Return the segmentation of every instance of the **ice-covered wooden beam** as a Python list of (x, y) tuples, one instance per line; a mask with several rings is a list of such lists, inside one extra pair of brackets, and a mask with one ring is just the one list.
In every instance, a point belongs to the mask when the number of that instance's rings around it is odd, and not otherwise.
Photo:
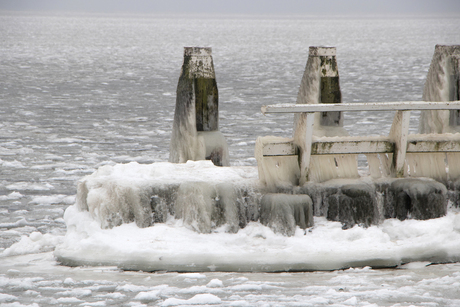
[(401, 102), (380, 102), (358, 103), (323, 104), (279, 104), (262, 106), (261, 110), (263, 114), (272, 113), (303, 113), (316, 112), (339, 111), (381, 111), (426, 110), (453, 110), (460, 109), (460, 101), (442, 101), (438, 102), (416, 101), (405, 101)]
[[(311, 154), (314, 155), (339, 154), (349, 154), (360, 153), (364, 154), (371, 153), (394, 153), (395, 145), (389, 137), (382, 136), (381, 138), (371, 137), (367, 141), (366, 137), (336, 137), (327, 137), (313, 140)], [(448, 136), (442, 135), (438, 135), (441, 137), (433, 138), (432, 134), (425, 135), (423, 134), (409, 135), (407, 139), (407, 153), (424, 153), (447, 152), (460, 152), (460, 134), (452, 134)], [(298, 155), (298, 150), (292, 142), (273, 143), (263, 144), (263, 156)]]

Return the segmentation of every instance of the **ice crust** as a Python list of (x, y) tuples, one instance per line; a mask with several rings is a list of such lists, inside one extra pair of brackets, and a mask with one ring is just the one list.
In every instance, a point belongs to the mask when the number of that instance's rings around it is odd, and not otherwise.
[(327, 221), (322, 217), (315, 217), (315, 227), (306, 232), (298, 228), (294, 236), (288, 237), (275, 233), (269, 228), (253, 221), (235, 234), (226, 233), (222, 228), (208, 234), (200, 234), (185, 227), (182, 220), (169, 219), (167, 223), (158, 224), (153, 227), (140, 228), (133, 223), (121, 225), (112, 229), (102, 229), (88, 212), (79, 211), (75, 205), (66, 210), (65, 219), (68, 229), (62, 244), (57, 245), (55, 255), (61, 263), (72, 266), (87, 265), (116, 265), (121, 268), (131, 270), (154, 271), (163, 270), (188, 272), (209, 271), (292, 271), (329, 270), (360, 266), (389, 267), (413, 261), (447, 262), (460, 260), (460, 215), (456, 212), (449, 212), (445, 217), (423, 221), (390, 219), (377, 226), (365, 228), (357, 226), (343, 231), (341, 223)]
[[(211, 208), (206, 203), (198, 205), (200, 196), (209, 193), (216, 202), (226, 198), (247, 199), (260, 197), (256, 190), (258, 182), (256, 167), (216, 167), (209, 161), (190, 161), (186, 164), (158, 163), (144, 165), (133, 163), (102, 167), (95, 173), (81, 180), (76, 204), (68, 207), (64, 215), (67, 231), (65, 237), (55, 241), (55, 255), (62, 264), (73, 266), (88, 265), (115, 265), (126, 270), (195, 272), (206, 271), (255, 271), (259, 272), (329, 270), (360, 266), (389, 267), (413, 261), (447, 262), (460, 260), (460, 215), (452, 208), (445, 217), (423, 221), (389, 219), (368, 227), (351, 226), (345, 231), (342, 223), (329, 221), (324, 217), (314, 217), (314, 226), (304, 230), (297, 226), (291, 238), (273, 232), (271, 228), (257, 222), (257, 216), (241, 225), (240, 212), (236, 217), (236, 212), (221, 206), (223, 210), (217, 220), (213, 212), (199, 212), (205, 208)], [(143, 210), (151, 205), (151, 199), (143, 196), (154, 185), (173, 186), (178, 195), (182, 193), (184, 204), (173, 208), (176, 216), (168, 213), (163, 216), (161, 222), (154, 222), (155, 212), (147, 214)], [(109, 224), (106, 214), (118, 210), (130, 218), (139, 212), (142, 222), (147, 216), (154, 225), (142, 225), (129, 219), (119, 224)], [(348, 184), (349, 180), (342, 179), (329, 184), (331, 189)], [(239, 186), (253, 193), (232, 194), (230, 185), (238, 193)], [(39, 247), (53, 240), (36, 237), (37, 242), (44, 241)], [(19, 242), (10, 248), (17, 249), (23, 243)], [(127, 191), (131, 198), (127, 199), (122, 195)], [(193, 189), (201, 189), (197, 194)], [(209, 219), (200, 220), (197, 216)], [(242, 206), (248, 211), (252, 208)]]

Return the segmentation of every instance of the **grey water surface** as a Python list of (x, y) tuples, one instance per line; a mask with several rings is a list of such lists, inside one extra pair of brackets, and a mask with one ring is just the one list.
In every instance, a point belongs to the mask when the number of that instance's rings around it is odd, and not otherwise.
[[(175, 102), (175, 93), (185, 46), (211, 46), (219, 92), (220, 129), (228, 141), (231, 164), (255, 166), (254, 147), (257, 136), (269, 135), (288, 136), (292, 134), (293, 115), (261, 115), (261, 105), (295, 102), (310, 46), (336, 46), (343, 102), (376, 102), (421, 100), (424, 82), (436, 44), (460, 44), (460, 17), (390, 17), (362, 18), (272, 17), (268, 18), (195, 16), (36, 14), (0, 12), (0, 253), (25, 236), (35, 232), (64, 235), (66, 230), (62, 217), (65, 209), (74, 202), (77, 181), (105, 164), (131, 162), (148, 163), (167, 161)], [(431, 266), (412, 266), (394, 270), (372, 270), (368, 269), (333, 272), (270, 274), (209, 273), (193, 275), (170, 273), (119, 272), (116, 268), (69, 268), (59, 266), (54, 260), (51, 247), (46, 253), (0, 257), (0, 306), (56, 305), (83, 306), (176, 304), (169, 298), (184, 299), (207, 293), (219, 297), (223, 306), (270, 306), (281, 305), (304, 306), (332, 305), (381, 306), (460, 306), (460, 268), (458, 264)], [(351, 135), (388, 134), (393, 113), (354, 112), (345, 114), (345, 126)], [(413, 112), (410, 131), (415, 132), (418, 126), (418, 112)]]

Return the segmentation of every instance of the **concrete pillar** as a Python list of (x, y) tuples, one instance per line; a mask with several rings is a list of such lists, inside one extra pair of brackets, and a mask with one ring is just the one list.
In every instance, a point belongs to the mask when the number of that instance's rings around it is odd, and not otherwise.
[[(342, 99), (339, 82), (339, 78), (335, 47), (321, 47), (311, 46), (309, 49), (309, 55), (305, 71), (302, 80), (297, 100), (297, 104), (308, 103), (341, 103)], [(328, 126), (343, 127), (343, 119), (342, 112), (323, 112), (320, 117), (319, 124), (323, 126)]]
[(177, 87), (176, 105), (174, 119), (173, 129), (170, 148), (170, 162), (183, 163), (189, 160), (211, 160), (215, 165), (224, 166), (229, 164), (228, 159), (228, 151), (225, 139), (219, 130), (218, 109), (218, 92), (213, 63), (211, 48), (195, 47), (184, 47), (184, 59)]

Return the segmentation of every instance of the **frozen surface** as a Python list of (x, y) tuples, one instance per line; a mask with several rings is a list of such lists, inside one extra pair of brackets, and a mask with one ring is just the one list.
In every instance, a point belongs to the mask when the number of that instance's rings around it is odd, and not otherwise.
[(219, 306), (265, 306), (270, 305), (297, 306), (445, 306), (459, 306), (460, 296), (457, 290), (460, 283), (460, 264), (431, 265), (427, 262), (413, 262), (394, 269), (378, 270), (367, 267), (327, 272), (283, 273), (222, 273), (218, 272), (196, 273), (169, 273), (163, 272), (153, 273), (121, 271), (114, 267), (71, 267), (56, 266), (51, 252), (45, 253), (10, 257), (3, 259), (0, 268), (0, 304), (17, 304), (41, 306), (47, 306), (72, 300), (79, 305), (126, 306), (155, 306), (193, 299), (220, 300)]
[[(411, 263), (395, 270), (357, 269), (329, 272), (268, 274), (207, 272), (197, 275), (162, 273), (123, 272), (114, 267), (65, 267), (57, 265), (52, 250), (65, 239), (66, 227), (63, 217), (65, 209), (74, 202), (78, 180), (106, 164), (137, 162), (141, 164), (167, 161), (175, 103), (175, 92), (182, 62), (184, 46), (212, 46), (220, 101), (220, 130), (228, 141), (231, 165), (255, 166), (254, 145), (258, 135), (292, 136), (293, 115), (261, 115), (260, 105), (295, 102), (310, 46), (324, 45), (336, 46), (344, 102), (420, 100), (435, 44), (459, 44), (460, 18), (431, 17), (346, 18), (323, 19), (315, 17), (275, 18), (234, 17), (230, 18), (155, 16), (49, 15), (15, 14), (0, 12), (0, 19), (0, 130), (0, 287), (0, 304), (43, 306), (64, 304), (114, 306), (159, 305), (170, 298), (188, 300), (199, 294), (211, 294), (220, 298), (223, 306), (311, 305), (349, 305), (394, 306), (427, 305), (460, 306), (458, 289), (460, 268), (458, 264), (428, 266), (424, 263)], [(344, 126), (352, 136), (388, 134), (393, 116), (391, 112), (352, 112), (345, 114)], [(446, 223), (452, 237), (456, 238), (452, 212), (438, 223)], [(419, 119), (416, 112), (412, 112), (411, 131), (417, 131)], [(223, 287), (206, 286), (214, 279), (221, 280)], [(338, 226), (336, 232), (342, 236), (354, 233), (340, 230)], [(427, 222), (413, 222), (421, 228)], [(364, 171), (365, 159), (358, 163)], [(325, 224), (332, 229), (337, 224)], [(365, 229), (351, 229), (365, 233)]]
[(57, 246), (55, 254), (59, 260), (68, 265), (114, 265), (124, 269), (148, 271), (172, 270), (177, 271), (264, 271), (329, 270), (360, 266), (390, 267), (413, 261), (451, 262), (460, 259), (460, 216), (453, 212), (442, 218), (424, 221), (407, 220), (403, 222), (393, 219), (384, 221), (381, 225), (365, 228), (357, 226), (345, 231), (340, 223), (328, 222), (322, 218), (315, 218), (315, 226), (305, 231), (298, 228), (293, 238), (274, 234), (270, 229), (255, 222), (249, 224), (235, 234), (230, 234), (221, 229), (209, 234), (199, 234), (184, 226), (182, 220), (169, 219), (165, 224), (157, 224), (152, 227), (140, 228), (133, 224), (124, 224), (109, 230), (102, 229), (90, 216), (88, 212), (79, 212), (75, 205), (67, 209), (65, 219), (68, 230), (63, 243)]

